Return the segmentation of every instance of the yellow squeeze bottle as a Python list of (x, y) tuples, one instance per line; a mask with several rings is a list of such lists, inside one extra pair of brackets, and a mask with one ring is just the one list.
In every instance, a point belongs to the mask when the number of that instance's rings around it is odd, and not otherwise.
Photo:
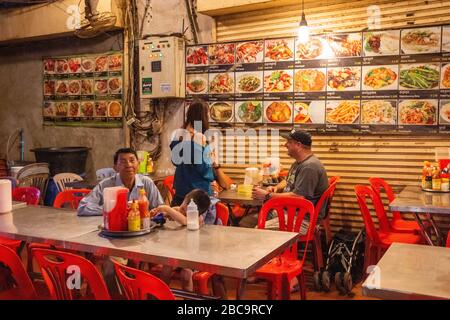
[(141, 222), (139, 209), (138, 204), (138, 203), (134, 201), (131, 205), (131, 209), (128, 215), (128, 231), (140, 231), (141, 229)]

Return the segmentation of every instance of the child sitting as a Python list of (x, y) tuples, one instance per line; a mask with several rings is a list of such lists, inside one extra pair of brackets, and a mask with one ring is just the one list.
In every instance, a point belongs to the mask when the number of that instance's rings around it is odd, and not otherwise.
[[(162, 212), (164, 216), (176, 221), (182, 225), (187, 225), (187, 207), (191, 200), (192, 199), (197, 206), (199, 214), (199, 225), (208, 224), (222, 224), (221, 220), (216, 218), (215, 204), (220, 200), (213, 198), (212, 200), (209, 196), (208, 193), (200, 189), (194, 189), (186, 195), (182, 203), (179, 207), (171, 207), (166, 205), (162, 205), (150, 211), (150, 215), (154, 216)], [(181, 268), (181, 273), (182, 289), (188, 291), (193, 291), (193, 282), (192, 280), (193, 270), (185, 268)], [(226, 300), (226, 292), (222, 277), (216, 275), (213, 279), (213, 289), (215, 294)], [(168, 284), (170, 283), (170, 279), (174, 268), (170, 266), (163, 266), (161, 278)]]

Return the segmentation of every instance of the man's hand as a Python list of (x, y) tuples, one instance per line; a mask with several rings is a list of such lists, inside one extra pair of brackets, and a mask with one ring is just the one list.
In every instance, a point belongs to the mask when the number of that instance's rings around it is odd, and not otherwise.
[(270, 193), (273, 193), (277, 191), (276, 188), (277, 190), (276, 186), (270, 186), (265, 189)]
[(264, 200), (267, 194), (269, 194), (269, 191), (266, 190), (258, 187), (254, 187), (252, 191), (252, 198), (256, 200)]

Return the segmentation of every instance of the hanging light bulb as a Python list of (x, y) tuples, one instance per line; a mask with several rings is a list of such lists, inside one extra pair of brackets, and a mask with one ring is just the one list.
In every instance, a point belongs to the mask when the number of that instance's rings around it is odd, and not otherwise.
[(304, 0), (302, 0), (302, 15), (300, 23), (298, 30), (298, 34), (297, 37), (299, 42), (301, 43), (305, 43), (309, 41), (309, 30), (306, 19), (304, 11)]

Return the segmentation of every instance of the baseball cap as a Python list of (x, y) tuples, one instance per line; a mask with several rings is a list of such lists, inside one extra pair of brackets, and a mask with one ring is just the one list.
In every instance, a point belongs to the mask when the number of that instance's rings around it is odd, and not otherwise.
[(294, 131), (296, 130), (292, 130), (291, 132), (285, 134), (281, 134), (282, 137), (286, 139), (291, 139), (301, 143), (306, 146), (311, 146), (312, 144), (312, 139), (311, 134), (305, 131), (300, 130)]

